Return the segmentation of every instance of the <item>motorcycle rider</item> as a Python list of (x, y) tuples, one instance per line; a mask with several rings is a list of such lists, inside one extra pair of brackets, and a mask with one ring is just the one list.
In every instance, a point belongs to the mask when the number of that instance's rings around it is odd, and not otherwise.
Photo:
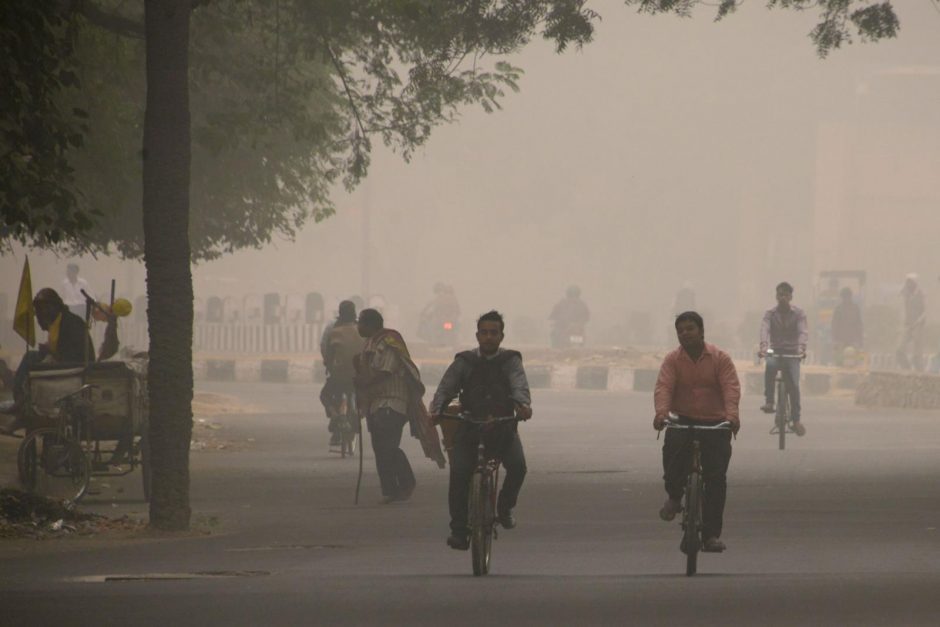
[(581, 298), (581, 289), (575, 285), (567, 287), (565, 298), (559, 301), (554, 307), (549, 317), (553, 324), (551, 338), (552, 348), (562, 348), (570, 345), (572, 335), (584, 335), (586, 325), (590, 319), (590, 311)]
[(460, 315), (460, 306), (452, 286), (439, 282), (433, 286), (434, 297), (424, 308), (420, 314), (418, 336), (430, 343), (438, 345), (447, 345), (454, 344)]
[[(450, 402), (458, 396), (463, 410), (478, 418), (507, 416), (514, 414), (524, 421), (531, 417), (531, 398), (520, 352), (499, 348), (504, 336), (504, 320), (497, 311), (491, 311), (478, 318), (476, 338), (479, 344), (477, 349), (458, 353), (442, 378), (429, 409), (434, 419), (439, 419)], [(456, 550), (466, 550), (469, 546), (468, 509), (469, 483), (476, 463), (478, 438), (476, 426), (461, 422), (456, 431), (450, 459), (449, 502), (451, 535), (447, 538), (447, 545)], [(513, 510), (526, 473), (525, 457), (515, 421), (491, 426), (485, 431), (487, 448), (494, 447), (506, 470), (506, 475), (497, 500), (497, 519), (506, 530), (516, 526)]]

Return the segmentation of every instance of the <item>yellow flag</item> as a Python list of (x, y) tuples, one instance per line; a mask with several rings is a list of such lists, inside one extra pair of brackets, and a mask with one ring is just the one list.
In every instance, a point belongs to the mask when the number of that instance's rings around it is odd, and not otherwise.
[(30, 269), (27, 256), (24, 264), (14, 316), (13, 330), (26, 341), (29, 346), (34, 346), (36, 341), (35, 322), (35, 315), (33, 304)]

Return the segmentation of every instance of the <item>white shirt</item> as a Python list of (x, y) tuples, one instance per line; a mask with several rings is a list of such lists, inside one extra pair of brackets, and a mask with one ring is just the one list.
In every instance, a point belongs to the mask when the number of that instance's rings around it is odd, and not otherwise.
[(90, 291), (89, 286), (86, 280), (80, 277), (77, 278), (75, 283), (72, 283), (67, 276), (62, 282), (62, 293), (60, 294), (66, 306), (73, 306), (80, 305), (84, 306), (85, 299), (80, 290), (84, 289), (94, 299), (94, 294)]

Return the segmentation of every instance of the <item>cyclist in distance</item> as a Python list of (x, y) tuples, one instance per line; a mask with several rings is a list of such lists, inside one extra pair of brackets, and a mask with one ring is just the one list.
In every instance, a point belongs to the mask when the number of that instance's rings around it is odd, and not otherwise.
[(760, 409), (766, 413), (775, 413), (774, 391), (776, 373), (782, 370), (787, 383), (794, 432), (799, 436), (805, 435), (806, 429), (800, 421), (801, 410), (800, 387), (800, 359), (785, 359), (766, 354), (769, 348), (778, 355), (796, 355), (805, 356), (808, 337), (806, 313), (801, 309), (791, 305), (794, 289), (788, 282), (782, 282), (776, 286), (777, 306), (765, 312), (760, 329), (760, 344), (759, 353), (761, 357), (766, 357), (765, 380), (765, 403)]
[[(458, 396), (463, 411), (477, 418), (512, 416), (514, 412), (519, 419), (526, 420), (532, 416), (530, 392), (520, 352), (499, 347), (504, 338), (504, 320), (497, 311), (491, 311), (478, 318), (476, 338), (480, 347), (457, 354), (441, 380), (430, 407), (431, 414), (436, 418), (442, 415), (450, 402)], [(447, 540), (447, 545), (456, 550), (465, 550), (469, 548), (468, 514), (469, 483), (476, 464), (478, 439), (473, 426), (461, 422), (454, 437), (449, 478), (449, 504), (451, 533)], [(490, 427), (486, 434), (487, 450), (495, 450), (507, 472), (497, 500), (497, 518), (500, 526), (511, 530), (516, 524), (512, 511), (515, 506), (527, 469), (522, 445), (518, 434), (516, 421)]]
[(328, 376), (320, 394), (320, 399), (326, 411), (327, 416), (330, 421), (331, 445), (336, 445), (340, 443), (341, 434), (335, 423), (340, 414), (340, 406), (344, 394), (351, 395), (354, 389), (353, 380), (355, 373), (353, 362), (354, 356), (362, 352), (365, 342), (358, 332), (356, 306), (350, 299), (339, 302), (337, 319), (324, 334), (321, 343), (321, 353), (325, 369)]
[[(713, 425), (725, 421), (731, 422), (731, 431), (737, 433), (740, 427), (739, 412), (740, 384), (732, 358), (717, 347), (704, 341), (704, 321), (695, 311), (686, 311), (676, 316), (675, 327), (680, 346), (665, 356), (654, 391), (655, 415), (653, 425), (656, 430), (662, 430), (670, 413), (677, 414), (679, 424)], [(722, 552), (726, 545), (720, 540), (726, 496), (726, 477), (731, 455), (731, 433), (727, 430), (703, 431), (700, 437), (704, 488), (703, 519), (704, 552)], [(670, 521), (681, 511), (681, 504), (692, 455), (688, 433), (667, 429), (663, 447), (663, 461), (665, 486), (668, 497), (660, 511), (661, 520)]]

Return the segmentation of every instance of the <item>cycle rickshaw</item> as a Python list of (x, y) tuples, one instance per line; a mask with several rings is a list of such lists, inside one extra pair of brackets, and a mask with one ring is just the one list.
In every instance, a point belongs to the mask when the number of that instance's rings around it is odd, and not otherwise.
[(123, 476), (141, 468), (144, 498), (149, 501), (151, 480), (150, 451), (147, 435), (148, 427), (146, 360), (106, 361), (71, 367), (60, 365), (38, 366), (30, 371), (26, 398), (27, 430), (17, 452), (17, 467), (20, 481), (26, 490), (44, 496), (76, 502), (86, 494), (91, 477)]

